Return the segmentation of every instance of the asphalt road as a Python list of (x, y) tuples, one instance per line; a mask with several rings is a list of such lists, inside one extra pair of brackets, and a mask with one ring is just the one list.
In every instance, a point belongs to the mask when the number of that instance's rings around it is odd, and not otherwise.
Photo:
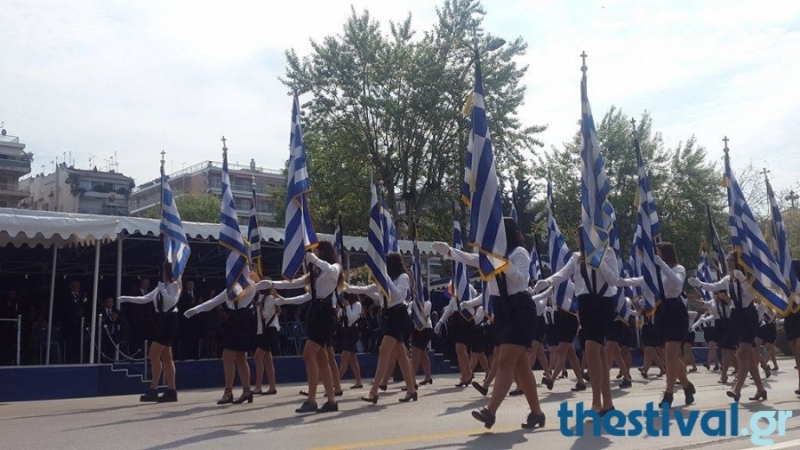
[[(293, 410), (304, 401), (297, 393), (301, 385), (279, 385), (278, 395), (257, 397), (253, 404), (216, 406), (223, 389), (179, 392), (179, 402), (168, 404), (141, 404), (132, 396), (0, 404), (0, 449), (201, 449), (308, 449), (325, 450), (348, 449), (528, 449), (532, 448), (599, 449), (609, 447), (624, 449), (747, 449), (756, 447), (748, 436), (707, 436), (699, 426), (705, 420), (714, 430), (719, 426), (702, 413), (713, 410), (722, 415), (731, 408), (723, 386), (717, 384), (718, 374), (701, 369), (690, 377), (698, 389), (696, 405), (683, 408), (683, 392), (677, 388), (674, 403), (688, 420), (698, 411), (693, 434), (683, 437), (673, 417), (669, 436), (614, 436), (605, 431), (599, 436), (592, 436), (591, 423), (586, 423), (584, 437), (565, 436), (557, 413), (563, 401), (574, 411), (578, 403), (590, 401), (589, 391), (576, 394), (570, 392), (573, 382), (560, 379), (552, 392), (540, 387), (540, 394), (547, 419), (545, 428), (532, 431), (521, 430), (519, 424), (527, 416), (527, 405), (522, 397), (508, 398), (502, 406), (493, 429), (487, 430), (470, 416), (470, 411), (485, 405), (486, 400), (471, 388), (455, 388), (456, 376), (437, 376), (434, 385), (421, 387), (418, 403), (400, 404), (397, 400), (403, 395), (398, 384), (391, 385), (376, 407), (359, 401), (366, 390), (345, 390), (338, 413), (297, 416)], [(738, 411), (738, 428), (747, 427), (753, 414), (765, 411), (792, 411), (794, 415), (785, 421), (785, 437), (773, 436), (775, 444), (771, 448), (800, 448), (800, 397), (794, 394), (799, 382), (791, 360), (779, 360), (781, 369), (768, 380), (769, 400), (760, 402), (746, 400), (756, 392), (751, 383), (746, 384)], [(658, 402), (664, 387), (664, 378), (643, 380), (637, 374), (633, 388), (626, 390), (614, 389), (616, 409), (627, 413), (644, 408), (648, 402)], [(575, 432), (575, 418), (566, 421), (565, 432)], [(655, 418), (651, 426), (663, 430), (661, 420)], [(765, 430), (770, 423), (763, 419), (758, 426)], [(725, 428), (732, 427), (728, 415)]]

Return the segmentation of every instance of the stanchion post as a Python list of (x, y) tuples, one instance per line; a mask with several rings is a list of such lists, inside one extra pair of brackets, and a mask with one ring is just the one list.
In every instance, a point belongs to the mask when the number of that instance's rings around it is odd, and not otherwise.
[(85, 318), (81, 316), (80, 337), (80, 358), (79, 363), (83, 365), (84, 347), (84, 334)]
[(16, 363), (18, 367), (21, 363), (21, 336), (22, 320), (22, 316), (18, 315), (17, 319), (16, 348)]
[(143, 381), (147, 381), (148, 360), (149, 348), (149, 344), (147, 340), (145, 340), (144, 343), (144, 362)]
[(102, 314), (98, 314), (98, 323), (97, 321), (98, 327), (97, 334), (98, 338), (97, 343), (97, 363), (100, 364), (102, 363), (102, 321)]

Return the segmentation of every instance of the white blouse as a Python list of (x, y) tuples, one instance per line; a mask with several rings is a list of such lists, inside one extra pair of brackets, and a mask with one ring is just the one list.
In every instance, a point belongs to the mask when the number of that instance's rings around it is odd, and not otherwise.
[(694, 326), (698, 316), (698, 313), (695, 311), (690, 311), (692, 310), (688, 311), (688, 331), (691, 332), (695, 330)]
[[(330, 264), (310, 252), (305, 255), (305, 260), (320, 269), (319, 275), (315, 277), (315, 288), (318, 299), (323, 299), (331, 295), (331, 302), (332, 307), (336, 308), (336, 299), (334, 293), (338, 286), (339, 279), (342, 269), (339, 263)], [(309, 276), (307, 275), (302, 277), (287, 281), (276, 281), (272, 282), (272, 287), (277, 290), (283, 290), (298, 289), (306, 287), (309, 281)], [(305, 303), (313, 299), (310, 291), (298, 296), (286, 298), (279, 298), (277, 301), (279, 305), (287, 304), (298, 305)]]
[(257, 283), (249, 285), (239, 296), (238, 302), (234, 303), (228, 299), (227, 289), (223, 291), (213, 298), (197, 306), (188, 310), (184, 314), (185, 317), (189, 318), (201, 312), (205, 312), (210, 311), (223, 303), (230, 309), (242, 309), (246, 308), (252, 303), (255, 296), (261, 290), (269, 289), (272, 285), (271, 280), (263, 280)]
[[(530, 278), (529, 269), (531, 257), (527, 250), (523, 247), (517, 247), (508, 255), (509, 265), (503, 273), (505, 276), (508, 293), (510, 296), (523, 291), (528, 288)], [(479, 267), (479, 255), (476, 253), (468, 253), (451, 247), (446, 258), (475, 267)], [(500, 295), (500, 291), (495, 277), (487, 281), (488, 291), (489, 295)]]
[[(746, 277), (740, 270), (733, 270), (734, 278), (740, 282), (738, 284), (733, 282), (733, 288), (738, 294), (742, 303), (742, 307), (746, 308), (751, 305), (755, 296), (750, 285), (746, 283)], [(724, 291), (730, 294), (728, 290), (730, 285), (730, 274), (723, 277), (722, 279), (715, 283), (708, 283), (700, 282), (700, 288), (711, 292)], [(741, 287), (741, 291), (738, 286), (740, 283)], [(732, 305), (735, 305), (732, 298)]]
[(353, 326), (358, 319), (360, 318), (362, 310), (362, 306), (360, 302), (353, 302), (344, 307), (344, 312), (347, 320), (346, 325), (348, 328)]
[[(389, 300), (388, 307), (404, 304), (409, 297), (410, 289), (410, 279), (408, 275), (404, 273), (398, 276), (395, 280), (387, 279), (389, 291)], [(366, 286), (348, 286), (344, 291), (351, 294), (366, 295), (380, 303), (384, 302), (379, 289), (374, 283)]]
[[(637, 281), (624, 279), (619, 276), (619, 270), (616, 256), (613, 250), (609, 248), (606, 250), (602, 261), (599, 270), (595, 270), (591, 265), (586, 264), (587, 274), (589, 281), (591, 282), (593, 272), (597, 273), (596, 281), (597, 283), (596, 289), (598, 293), (602, 289), (603, 285), (608, 285), (603, 297), (614, 297), (617, 292), (617, 286), (635, 286)], [(555, 273), (545, 280), (550, 283), (550, 286), (556, 286), (570, 278), (572, 278), (574, 284), (576, 296), (589, 294), (589, 290), (583, 277), (581, 271), (581, 255), (577, 251), (562, 269)]]
[[(153, 302), (156, 312), (166, 312), (176, 306), (180, 297), (181, 289), (178, 282), (173, 281), (165, 285), (163, 282), (159, 282), (156, 288), (142, 296), (120, 296), (117, 301), (119, 305), (124, 302), (139, 304), (145, 304)], [(158, 311), (158, 306), (157, 299), (159, 292), (162, 296), (162, 311)]]
[[(259, 311), (260, 317), (257, 328), (257, 334), (263, 334), (264, 325), (277, 314), (277, 303), (276, 298), (270, 295), (259, 294), (259, 298), (257, 302), (257, 306)], [(279, 318), (275, 317), (269, 327), (274, 328), (278, 331), (280, 331)]]

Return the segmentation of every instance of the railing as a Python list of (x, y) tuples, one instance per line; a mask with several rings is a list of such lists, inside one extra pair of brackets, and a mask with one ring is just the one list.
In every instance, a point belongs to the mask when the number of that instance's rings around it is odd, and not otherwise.
[(30, 170), (31, 168), (31, 161), (26, 161), (11, 159), (0, 158), (0, 168), (7, 166), (17, 167)]
[[(204, 162), (193, 165), (167, 175), (168, 179), (174, 179), (181, 176), (198, 172), (208, 168), (216, 167), (221, 169), (223, 163), (214, 161), (204, 161)], [(273, 169), (261, 167), (257, 167), (253, 171), (249, 165), (245, 165), (232, 163), (228, 163), (229, 170), (234, 171), (243, 171), (278, 175), (283, 177), (283, 170), (279, 169)], [(137, 192), (159, 183), (160, 177), (153, 180), (143, 183), (134, 189), (133, 192)], [(249, 190), (250, 186), (246, 189)]]

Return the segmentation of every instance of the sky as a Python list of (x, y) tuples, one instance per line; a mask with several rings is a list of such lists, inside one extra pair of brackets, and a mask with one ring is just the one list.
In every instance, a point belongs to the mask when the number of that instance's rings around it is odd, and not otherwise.
[[(291, 102), (287, 88), (277, 79), (285, 73), (285, 49), (294, 48), (300, 56), (311, 53), (310, 41), (339, 33), (353, 6), (359, 12), (366, 9), (379, 21), (403, 20), (410, 11), (417, 31), (431, 27), (439, 0), (292, 0), (279, 9), (276, 2), (236, 1), (0, 0), (0, 122), (34, 154), (34, 173), (51, 172), (55, 160), (71, 154), (77, 168), (106, 167), (115, 154), (119, 170), (140, 184), (157, 178), (161, 151), (165, 149), (167, 173), (207, 160), (221, 161), (221, 135), (226, 136), (230, 162), (282, 169), (288, 154)], [(597, 122), (613, 104), (634, 117), (650, 110), (655, 128), (671, 148), (695, 135), (712, 159), (722, 162), (722, 137), (728, 135), (734, 169), (751, 164), (768, 168), (775, 191), (796, 186), (800, 133), (800, 88), (794, 79), (800, 71), (800, 2), (772, 1), (630, 1), (486, 0), (484, 29), (507, 40), (522, 37), (530, 47), (520, 63), (529, 65), (525, 103), (518, 113), (525, 124), (546, 124), (549, 128), (539, 136), (547, 147), (570, 141), (580, 119), (580, 52), (588, 53), (589, 97)]]

